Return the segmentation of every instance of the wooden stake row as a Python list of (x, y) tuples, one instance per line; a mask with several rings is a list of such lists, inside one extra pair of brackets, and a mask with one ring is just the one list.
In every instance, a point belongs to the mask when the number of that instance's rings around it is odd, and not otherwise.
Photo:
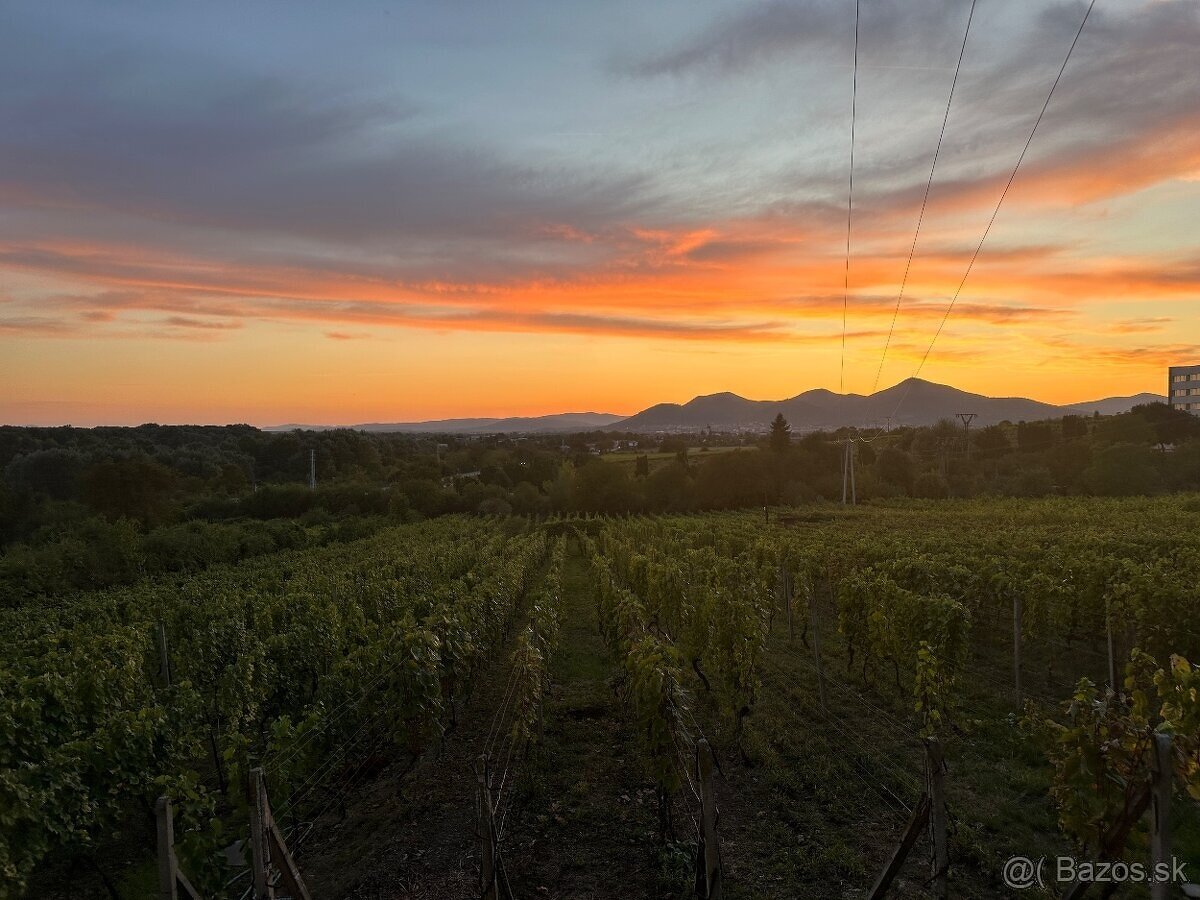
[(179, 867), (174, 848), (173, 808), (170, 799), (164, 796), (158, 798), (156, 806), (159, 886), (159, 900), (179, 900), (181, 895), (188, 900), (202, 900)]
[[(263, 768), (254, 768), (250, 774), (252, 796), (250, 805), (253, 895), (254, 900), (274, 900), (278, 897), (288, 896), (295, 900), (312, 900), (310, 895), (273, 817), (265, 784), (265, 774)], [(274, 870), (278, 870), (278, 882), (285, 890), (286, 894), (276, 894)]]
[(935, 897), (946, 898), (948, 894), (949, 849), (948, 844), (948, 819), (944, 786), (945, 762), (940, 742), (933, 737), (925, 739), (926, 759), (926, 787), (913, 812), (902, 838), (872, 887), (868, 896), (869, 900), (879, 900), (884, 897), (922, 832), (929, 828), (931, 849), (930, 882)]

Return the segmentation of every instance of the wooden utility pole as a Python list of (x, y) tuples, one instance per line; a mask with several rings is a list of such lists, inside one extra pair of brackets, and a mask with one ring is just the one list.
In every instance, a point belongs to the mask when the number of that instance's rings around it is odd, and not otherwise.
[(857, 504), (855, 470), (855, 456), (854, 443), (850, 442), (848, 446), (850, 461), (850, 475), (851, 497), (852, 506)]
[(928, 792), (930, 804), (929, 817), (932, 841), (931, 879), (935, 898), (947, 898), (947, 872), (949, 865), (947, 814), (944, 786), (945, 763), (940, 743), (934, 736), (925, 740), (928, 771)]
[(854, 461), (853, 440), (847, 437), (844, 445), (843, 456), (843, 481), (842, 504), (846, 505), (848, 495), (852, 504), (856, 505), (855, 465)]
[(701, 842), (698, 854), (698, 862), (703, 866), (697, 877), (697, 896), (703, 900), (721, 900), (723, 895), (721, 858), (717, 832), (718, 813), (712, 777), (713, 759), (711, 749), (706, 739), (702, 737), (696, 743), (696, 763), (701, 802)]
[(842, 505), (846, 505), (847, 501), (848, 487), (849, 457), (849, 440), (844, 444), (843, 453), (843, 488), (841, 501)]

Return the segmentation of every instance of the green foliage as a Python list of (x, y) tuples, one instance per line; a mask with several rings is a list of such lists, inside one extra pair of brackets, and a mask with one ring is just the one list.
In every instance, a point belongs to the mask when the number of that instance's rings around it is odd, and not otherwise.
[(1200, 798), (1200, 705), (1197, 688), (1200, 676), (1184, 657), (1173, 656), (1169, 668), (1161, 669), (1151, 656), (1135, 649), (1128, 664), (1122, 693), (1101, 692), (1086, 678), (1080, 680), (1070, 701), (1064, 704), (1064, 722), (1044, 716), (1031, 704), (1023, 723), (1041, 744), (1055, 770), (1051, 792), (1058, 806), (1061, 825), (1084, 848), (1096, 852), (1132, 807), (1137, 794), (1146, 790), (1151, 777), (1154, 733), (1159, 731), (1173, 734), (1173, 776), (1192, 798)]
[(790, 448), (791, 438), (791, 429), (782, 413), (778, 413), (770, 425), (769, 444), (771, 450), (776, 453), (784, 453)]
[(520, 745), (528, 747), (538, 741), (543, 699), (549, 684), (549, 661), (557, 649), (561, 631), (561, 587), (562, 569), (566, 551), (566, 536), (559, 538), (551, 555), (549, 568), (541, 589), (534, 594), (529, 605), (529, 624), (518, 636), (512, 658), (514, 685), (513, 716), (513, 739)]
[[(179, 804), (181, 845), (194, 855), (190, 876), (204, 883), (222, 824), (211, 821), (217, 792), (227, 789), (225, 801), (238, 810), (248, 760), (266, 758), (273, 793), (314, 774), (328, 755), (369, 719), (397, 746), (416, 753), (441, 733), (443, 712), (468, 686), (481, 661), (503, 636), (505, 624), (543, 566), (547, 547), (543, 533), (496, 528), (485, 520), (447, 519), (431, 524), (392, 529), (359, 544), (275, 556), (242, 566), (75, 597), (69, 605), (32, 603), (0, 612), (0, 872), (0, 897), (14, 896), (42, 858), (52, 852), (82, 848), (164, 790)], [(154, 631), (164, 621), (171, 644), (173, 687), (156, 687)]]

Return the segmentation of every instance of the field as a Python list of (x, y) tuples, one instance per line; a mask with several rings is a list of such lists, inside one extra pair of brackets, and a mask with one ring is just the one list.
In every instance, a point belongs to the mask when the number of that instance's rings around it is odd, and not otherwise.
[[(1141, 804), (1153, 776), (1154, 733), (1170, 734), (1173, 850), (1200, 880), (1200, 595), (1200, 497), (896, 502), (849, 508), (826, 504), (758, 512), (624, 518), (488, 519), (455, 516), (390, 529), (364, 540), (98, 592), (37, 600), (2, 612), (0, 688), (0, 897), (155, 896), (155, 797), (172, 798), (180, 866), (207, 897), (250, 895), (248, 777), (260, 767), (275, 819), (314, 897), (477, 897), (487, 847), (499, 854), (498, 892), (520, 897), (695, 897), (697, 850), (704, 827), (697, 763), (710, 745), (724, 896), (735, 898), (865, 897), (927, 794), (930, 752), (944, 754), (945, 865), (930, 865), (939, 833), (932, 814), (892, 887), (892, 896), (929, 896), (945, 875), (949, 897), (1010, 897), (1000, 870), (1010, 856), (1149, 859), (1151, 835)], [(1117, 896), (1149, 896), (1142, 886)]]
[[(653, 471), (676, 460), (679, 455), (675, 452), (662, 452), (654, 450), (643, 451), (637, 450), (622, 450), (601, 454), (601, 460), (609, 464), (618, 464), (624, 466), (632, 474), (636, 466), (638, 457), (647, 457), (649, 471)], [(758, 447), (724, 446), (705, 447), (696, 446), (687, 448), (688, 456), (694, 459), (703, 459), (737, 450), (756, 451)]]

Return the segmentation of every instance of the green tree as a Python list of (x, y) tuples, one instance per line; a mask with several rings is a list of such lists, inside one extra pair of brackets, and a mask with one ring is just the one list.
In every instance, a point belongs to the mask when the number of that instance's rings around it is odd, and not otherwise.
[(574, 508), (581, 511), (607, 513), (628, 512), (635, 507), (637, 495), (634, 484), (624, 465), (607, 463), (602, 461), (593, 461), (577, 471), (572, 495)]
[(636, 458), (635, 471), (636, 478), (647, 478), (650, 473), (648, 455), (642, 454)]
[(92, 465), (84, 473), (82, 480), (82, 493), (87, 504), (110, 520), (127, 518), (152, 526), (170, 518), (172, 494), (176, 485), (175, 472), (153, 461), (143, 458), (103, 460)]
[(906, 492), (911, 492), (914, 483), (915, 471), (914, 461), (909, 454), (895, 447), (885, 447), (879, 452), (875, 467), (876, 473), (881, 480), (887, 483), (901, 488)]
[(1103, 419), (1097, 424), (1093, 433), (1095, 441), (1100, 444), (1132, 444), (1151, 445), (1159, 442), (1158, 434), (1153, 424), (1141, 415), (1126, 414)]
[(645, 494), (647, 506), (654, 511), (672, 512), (686, 510), (690, 505), (692, 486), (688, 468), (676, 462), (657, 468), (645, 481)]
[(761, 506), (770, 484), (763, 453), (753, 451), (737, 450), (732, 452), (716, 455), (698, 467), (695, 485), (696, 503), (703, 508), (733, 508), (745, 506)]
[(1155, 464), (1155, 452), (1149, 446), (1130, 444), (1114, 444), (1096, 449), (1092, 464), (1084, 473), (1083, 479), (1089, 490), (1096, 494), (1108, 496), (1123, 496), (1151, 494), (1159, 487), (1161, 479)]
[(999, 425), (991, 425), (978, 431), (973, 439), (974, 448), (983, 456), (992, 457), (1000, 455), (1011, 450), (1011, 445), (1005, 429)]
[(789, 449), (791, 442), (791, 428), (782, 413), (778, 413), (772, 422), (770, 428), (769, 445), (771, 450), (777, 453), (784, 453)]
[(1063, 416), (1061, 423), (1062, 435), (1065, 440), (1071, 440), (1077, 438), (1086, 437), (1088, 434), (1088, 428), (1086, 420), (1080, 416), (1076, 415)]
[(664, 453), (675, 453), (686, 452), (688, 445), (684, 438), (677, 436), (669, 436), (662, 439), (659, 448), (659, 452)]
[(1154, 429), (1156, 443), (1173, 444), (1186, 440), (1200, 437), (1200, 417), (1188, 413), (1182, 410), (1173, 408), (1163, 402), (1134, 406), (1129, 415), (1142, 420)]
[(1055, 442), (1055, 431), (1049, 422), (1038, 421), (1036, 422), (1019, 422), (1017, 428), (1017, 440), (1018, 448), (1023, 451), (1037, 451), (1049, 449)]

